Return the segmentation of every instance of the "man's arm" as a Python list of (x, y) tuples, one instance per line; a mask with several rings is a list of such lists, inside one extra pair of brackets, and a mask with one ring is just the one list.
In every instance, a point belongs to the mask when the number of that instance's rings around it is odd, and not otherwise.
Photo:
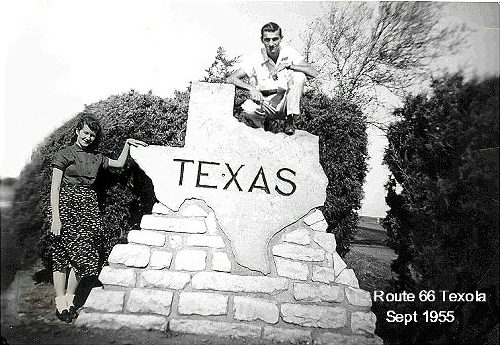
[(253, 86), (249, 84), (242, 81), (241, 79), (248, 75), (246, 73), (243, 69), (240, 68), (229, 76), (226, 80), (226, 82), (234, 85), (237, 87), (250, 91), (250, 96), (252, 100), (259, 102), (263, 100), (264, 98), (261, 92), (259, 91)]
[(307, 76), (313, 78), (317, 77), (319, 75), (319, 71), (313, 66), (309, 64), (304, 61), (303, 61), (298, 64), (285, 63), (281, 63), (276, 66), (276, 73), (284, 69), (289, 69), (297, 72), (301, 72), (305, 74)]
[(291, 64), (288, 69), (295, 71), (304, 73), (307, 77), (315, 78), (319, 75), (319, 71), (313, 66), (305, 62), (301, 62), (300, 64)]

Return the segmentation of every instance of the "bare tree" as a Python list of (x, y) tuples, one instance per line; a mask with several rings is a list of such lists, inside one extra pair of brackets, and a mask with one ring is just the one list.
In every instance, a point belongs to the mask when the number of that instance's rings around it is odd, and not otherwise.
[(466, 27), (454, 25), (445, 25), (442, 21), (442, 4), (419, 2), (383, 2), (377, 3), (355, 2), (330, 2), (325, 9), (325, 15), (315, 21), (309, 26), (309, 30), (303, 37), (305, 44), (305, 54), (310, 61), (318, 66), (321, 71), (320, 77), (323, 87), (337, 95), (348, 98), (364, 106), (377, 102), (377, 91), (382, 87), (399, 96), (403, 95), (408, 87), (419, 81), (432, 61), (437, 57), (457, 51), (462, 45), (463, 39), (467, 32)]

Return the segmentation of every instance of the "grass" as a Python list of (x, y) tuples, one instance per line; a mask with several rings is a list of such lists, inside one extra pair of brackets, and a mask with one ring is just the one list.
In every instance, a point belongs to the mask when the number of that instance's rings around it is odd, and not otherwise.
[(361, 289), (371, 292), (375, 290), (384, 290), (386, 287), (393, 274), (390, 268), (392, 261), (395, 257), (391, 250), (386, 247), (378, 247), (373, 246), (369, 247), (352, 245), (351, 250), (344, 259), (348, 267), (353, 269), (358, 279), (359, 283)]

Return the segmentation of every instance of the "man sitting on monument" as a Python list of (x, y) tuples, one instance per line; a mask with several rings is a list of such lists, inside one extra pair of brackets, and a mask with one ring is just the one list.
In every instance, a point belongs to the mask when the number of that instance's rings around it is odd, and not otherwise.
[[(261, 41), (264, 46), (260, 51), (244, 59), (239, 69), (227, 78), (227, 82), (233, 84), (238, 87), (250, 91), (251, 100), (247, 100), (243, 103), (241, 116), (254, 127), (264, 128), (265, 120), (285, 119), (284, 126), (284, 132), (289, 135), (295, 134), (294, 120), (300, 113), (300, 100), (306, 80), (306, 76), (313, 78), (318, 75), (318, 71), (304, 60), (300, 53), (288, 46), (281, 46), (282, 37), (282, 31), (278, 24), (270, 22), (261, 27)], [(255, 78), (256, 87), (243, 81), (244, 77)]]

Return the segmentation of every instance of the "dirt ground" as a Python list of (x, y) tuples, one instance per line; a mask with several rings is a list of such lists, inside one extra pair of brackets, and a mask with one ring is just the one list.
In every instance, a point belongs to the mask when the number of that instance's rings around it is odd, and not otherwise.
[[(46, 345), (56, 344), (75, 345), (113, 344), (120, 345), (164, 345), (191, 344), (233, 345), (291, 344), (289, 343), (278, 343), (253, 339), (227, 338), (181, 334), (169, 332), (141, 331), (127, 329), (111, 330), (78, 327), (59, 321), (55, 316), (55, 308), (53, 287), (42, 274), (43, 266), (39, 264), (28, 270), (17, 271), (13, 282), (9, 280), (9, 287), (2, 291), (1, 312), (1, 331), (2, 345), (24, 344), (29, 345), (35, 344)], [(350, 253), (346, 256), (345, 260), (349, 267), (354, 268), (358, 277), (361, 288), (370, 291), (376, 288), (381, 288), (386, 282), (391, 273), (389, 266), (391, 261), (395, 257), (394, 252), (386, 247), (380, 246), (352, 245)], [(2, 271), (2, 283), (6, 283), (7, 278)], [(1, 255), (3, 259), (11, 255)]]
[(98, 345), (102, 344), (131, 345), (176, 345), (180, 344), (227, 345), (233, 344), (238, 345), (286, 344), (288, 343), (265, 342), (253, 339), (233, 338), (224, 338), (209, 336), (177, 334), (171, 332), (141, 331), (123, 328), (119, 330), (108, 330), (93, 328), (80, 327), (62, 322), (56, 318), (53, 287), (51, 283), (45, 282), (37, 282), (32, 278), (39, 275), (43, 267), (39, 264), (26, 271), (18, 271), (15, 280), (7, 290), (2, 293), (2, 306), (1, 329), (2, 345), (12, 345), (16, 344), (31, 345), (37, 344), (44, 345), (60, 344), (71, 345)]

